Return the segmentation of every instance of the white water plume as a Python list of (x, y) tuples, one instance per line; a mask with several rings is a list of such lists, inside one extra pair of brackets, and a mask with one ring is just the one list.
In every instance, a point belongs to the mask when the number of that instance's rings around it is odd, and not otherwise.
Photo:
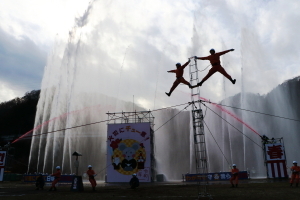
[[(185, 63), (190, 56), (207, 56), (210, 48), (214, 48), (218, 51), (234, 48), (236, 50), (222, 56), (222, 65), (232, 77), (237, 79), (237, 84), (233, 85), (218, 73), (214, 74), (201, 88), (201, 96), (216, 102), (226, 99), (222, 103), (256, 110), (264, 107), (261, 105), (250, 105), (248, 99), (252, 96), (245, 93), (252, 92), (267, 93), (282, 80), (277, 79), (276, 71), (272, 71), (272, 77), (265, 76), (270, 72), (270, 68), (265, 69), (272, 52), (266, 52), (264, 45), (268, 45), (261, 33), (255, 33), (259, 27), (251, 19), (259, 20), (259, 15), (249, 15), (242, 13), (238, 5), (230, 1), (137, 1), (99, 1), (91, 2), (84, 15), (76, 20), (76, 24), (69, 33), (69, 41), (62, 41), (57, 37), (55, 47), (49, 56), (43, 79), (41, 93), (36, 116), (35, 126), (44, 125), (33, 134), (47, 133), (40, 136), (33, 137), (32, 141), (29, 170), (36, 169), (49, 173), (57, 165), (61, 165), (64, 173), (74, 173), (72, 152), (77, 151), (83, 154), (80, 160), (80, 173), (85, 172), (87, 164), (92, 164), (97, 172), (106, 167), (105, 159), (106, 149), (106, 123), (100, 123), (69, 129), (68, 128), (106, 120), (106, 112), (137, 111), (160, 108), (190, 102), (190, 91), (186, 85), (179, 85), (170, 98), (165, 95), (175, 80), (174, 74), (168, 74), (167, 71), (175, 68), (175, 62)], [(265, 176), (262, 152), (253, 141), (260, 145), (260, 138), (232, 117), (212, 106), (211, 108), (219, 113), (252, 140), (246, 138), (208, 110), (205, 119), (226, 158), (222, 154), (206, 128), (207, 146), (210, 158), (209, 171), (228, 171), (228, 164), (237, 163), (241, 170), (255, 167), (257, 176)], [(155, 154), (157, 162), (157, 173), (165, 174), (168, 180), (179, 180), (182, 173), (194, 173), (193, 149), (191, 142), (189, 113), (182, 112), (155, 133)], [(175, 110), (154, 111), (155, 127), (159, 127), (184, 107), (180, 106)], [(228, 109), (260, 133), (266, 133), (253, 116)], [(199, 61), (199, 69), (204, 69), (209, 63), (205, 61)], [(238, 100), (229, 97), (241, 92), (242, 94)], [(189, 81), (188, 69), (186, 67), (184, 78)], [(208, 70), (199, 74), (200, 78), (204, 77)], [(104, 170), (98, 178), (104, 179)], [(278, 114), (285, 115), (288, 108)], [(255, 5), (260, 3), (256, 0)], [(271, 107), (276, 105), (271, 103)]]

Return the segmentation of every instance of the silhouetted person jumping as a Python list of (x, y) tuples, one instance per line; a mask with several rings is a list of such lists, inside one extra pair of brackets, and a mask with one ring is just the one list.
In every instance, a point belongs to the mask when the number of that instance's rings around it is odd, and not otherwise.
[(197, 85), (195, 86), (190, 86), (192, 85), (183, 78), (184, 69), (190, 62), (190, 58), (185, 64), (181, 66), (181, 64), (179, 63), (176, 64), (177, 69), (168, 71), (170, 73), (176, 73), (176, 79), (174, 83), (173, 84), (173, 85), (170, 90), (169, 93), (166, 92), (167, 95), (170, 96), (176, 87), (181, 83), (188, 85), (190, 88), (197, 87)]
[(232, 79), (231, 77), (225, 70), (221, 65), (220, 58), (220, 56), (227, 53), (231, 51), (234, 51), (234, 49), (232, 49), (216, 53), (214, 49), (211, 49), (210, 52), (211, 55), (206, 57), (196, 57), (195, 55), (195, 59), (208, 60), (209, 60), (212, 66), (212, 67), (209, 71), (207, 75), (202, 79), (203, 80), (196, 85), (198, 86), (202, 86), (203, 83), (212, 75), (216, 72), (218, 71), (219, 72), (225, 76), (227, 78), (235, 85), (236, 79)]

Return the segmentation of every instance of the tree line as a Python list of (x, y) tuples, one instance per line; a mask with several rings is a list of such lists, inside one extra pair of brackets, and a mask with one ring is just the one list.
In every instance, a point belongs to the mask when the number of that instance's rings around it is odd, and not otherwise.
[[(4, 102), (0, 103), (0, 149), (4, 150), (8, 150), (7, 147), (8, 142), (12, 143), (11, 142), (19, 137), (25, 133), (33, 129), (35, 120), (36, 110), (37, 105), (39, 98), (40, 90), (35, 90), (28, 92), (26, 92), (24, 96), (20, 98), (18, 97), (9, 101)], [(7, 158), (6, 167), (5, 171), (20, 173), (25, 173), (27, 170), (28, 159), (30, 151), (31, 138), (26, 138), (28, 139), (21, 140), (13, 144), (11, 144), (8, 152), (9, 156)]]

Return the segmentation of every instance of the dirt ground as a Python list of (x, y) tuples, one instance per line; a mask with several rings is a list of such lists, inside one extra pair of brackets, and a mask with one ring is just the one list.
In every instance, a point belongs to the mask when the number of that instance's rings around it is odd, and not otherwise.
[[(21, 199), (36, 200), (60, 199), (67, 200), (97, 199), (118, 200), (130, 200), (149, 199), (178, 200), (176, 199), (192, 200), (197, 199), (198, 191), (197, 185), (193, 183), (179, 182), (147, 183), (141, 183), (140, 187), (136, 189), (129, 189), (128, 184), (113, 184), (99, 183), (95, 192), (91, 191), (91, 186), (87, 183), (84, 184), (84, 192), (76, 192), (70, 191), (70, 185), (60, 185), (57, 191), (48, 191), (49, 186), (45, 186), (45, 190), (35, 190), (34, 184), (25, 184), (21, 182), (0, 182), (0, 200), (17, 200)], [(213, 183), (208, 186), (208, 191), (214, 200), (273, 200), (300, 200), (300, 187), (290, 187), (287, 180), (278, 181), (276, 182), (268, 180), (253, 180), (251, 181), (241, 181), (238, 188), (230, 188), (230, 184), (224, 183), (225, 182)], [(203, 199), (210, 199), (208, 198), (200, 198)]]

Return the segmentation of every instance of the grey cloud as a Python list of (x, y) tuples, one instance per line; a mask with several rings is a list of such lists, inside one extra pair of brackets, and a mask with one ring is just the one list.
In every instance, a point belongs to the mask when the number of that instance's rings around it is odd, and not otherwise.
[(28, 38), (24, 37), (20, 40), (17, 39), (10, 35), (6, 33), (0, 28), (0, 77), (1, 81), (11, 86), (15, 89), (22, 90), (23, 93), (30, 90), (36, 89), (40, 89), (40, 84), (42, 77), (43, 73), (43, 69), (46, 63), (47, 53), (39, 48), (33, 41)]

